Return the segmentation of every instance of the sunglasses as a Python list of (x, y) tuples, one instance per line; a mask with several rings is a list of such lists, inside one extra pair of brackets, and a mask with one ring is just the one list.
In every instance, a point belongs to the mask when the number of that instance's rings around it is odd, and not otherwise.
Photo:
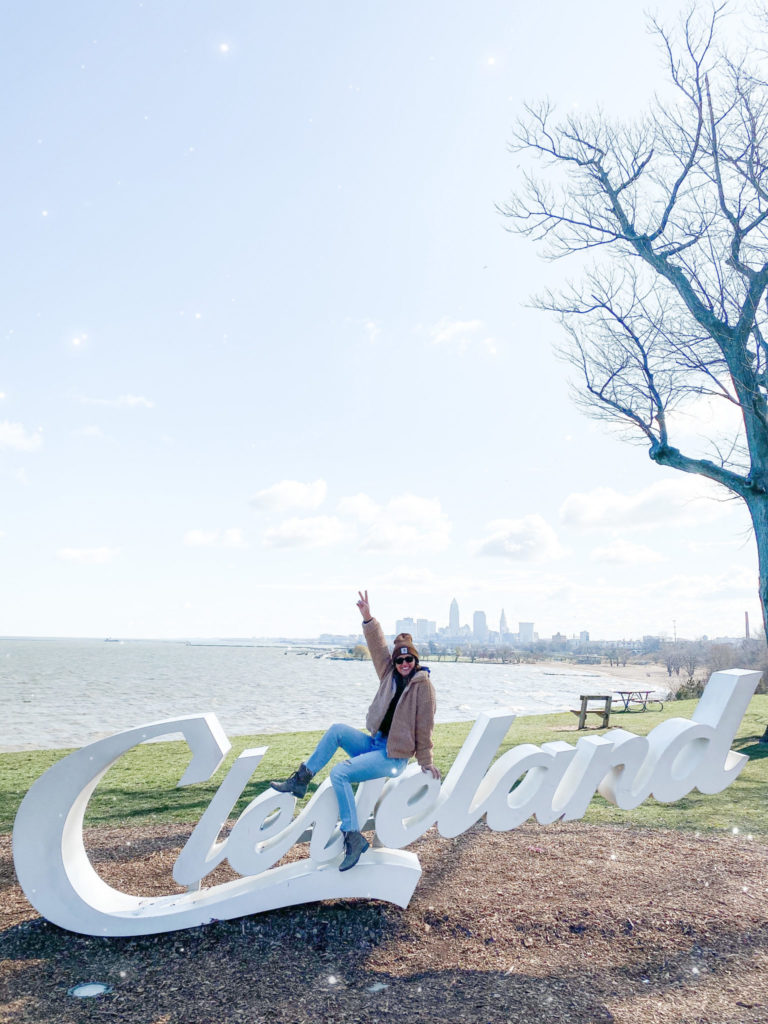
[(413, 656), (408, 655), (408, 656), (399, 657), (394, 660), (397, 665), (405, 663), (406, 664), (410, 664), (414, 663), (415, 659)]

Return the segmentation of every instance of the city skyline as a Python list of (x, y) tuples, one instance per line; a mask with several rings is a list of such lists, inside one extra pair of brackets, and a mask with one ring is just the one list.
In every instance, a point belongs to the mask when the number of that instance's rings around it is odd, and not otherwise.
[[(438, 620), (432, 620), (421, 617), (406, 616), (396, 620), (394, 634), (411, 633), (416, 641), (440, 640), (444, 642), (456, 641), (467, 642), (470, 638), (474, 643), (484, 644), (489, 642), (494, 644), (515, 642), (530, 643), (540, 638), (534, 629), (534, 623), (526, 621), (518, 621), (518, 629), (515, 633), (509, 629), (504, 608), (502, 608), (499, 617), (499, 630), (495, 630), (488, 625), (488, 617), (483, 609), (475, 609), (472, 614), (472, 625), (462, 623), (459, 603), (455, 597), (450, 602), (447, 625), (438, 625)], [(579, 635), (589, 641), (589, 631), (580, 629)]]
[[(612, 642), (620, 640), (637, 640), (653, 635), (660, 639), (671, 638), (675, 641), (679, 639), (714, 639), (709, 634), (699, 633), (687, 638), (677, 637), (677, 623), (673, 619), (671, 633), (664, 631), (658, 634), (641, 634), (619, 637), (592, 637), (589, 629), (585, 628), (574, 631), (563, 633), (558, 629), (550, 633), (538, 632), (533, 621), (518, 620), (518, 631), (509, 630), (505, 610), (501, 608), (499, 616), (499, 629), (495, 630), (488, 626), (488, 617), (483, 609), (477, 609), (472, 612), (472, 626), (468, 623), (461, 624), (460, 606), (455, 596), (450, 602), (447, 625), (440, 626), (437, 620), (431, 620), (421, 617), (406, 616), (396, 620), (393, 634), (410, 631), (415, 640), (438, 640), (445, 642), (456, 640), (495, 644), (508, 643), (533, 643), (539, 640), (560, 639), (578, 640), (583, 643), (596, 642)], [(732, 632), (720, 631), (715, 638), (742, 638), (745, 634), (737, 629)], [(746, 635), (752, 636), (749, 625), (749, 616), (746, 611), (744, 615)]]

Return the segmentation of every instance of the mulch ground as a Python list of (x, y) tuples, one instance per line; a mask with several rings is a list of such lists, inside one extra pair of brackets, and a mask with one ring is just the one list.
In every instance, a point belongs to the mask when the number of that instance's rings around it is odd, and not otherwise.
[[(613, 1022), (625, 1024), (767, 1024), (768, 1013), (768, 846), (745, 836), (700, 837), (676, 832), (575, 824), (528, 826), (497, 835), (481, 824), (453, 841), (431, 832), (411, 847), (422, 863), (423, 875), (407, 910), (374, 901), (331, 901), (163, 935), (132, 939), (100, 939), (71, 934), (41, 920), (22, 895), (13, 872), (9, 837), (0, 837), (0, 1023), (122, 1021), (128, 1024), (208, 1024), (239, 1021), (251, 1024), (468, 1022)], [(89, 832), (86, 842), (100, 874), (112, 884), (147, 896), (176, 890), (169, 872), (189, 830), (177, 825), (140, 828)], [(107, 982), (113, 991), (97, 998), (79, 1000), (67, 994), (69, 987), (86, 980)], [(224, 880), (227, 869), (221, 867), (210, 881)]]

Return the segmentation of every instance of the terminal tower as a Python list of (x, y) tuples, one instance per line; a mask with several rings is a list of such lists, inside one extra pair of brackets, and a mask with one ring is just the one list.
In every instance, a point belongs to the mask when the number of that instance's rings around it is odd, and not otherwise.
[(460, 633), (460, 620), (458, 603), (455, 598), (451, 602), (449, 614), (449, 636), (458, 636)]

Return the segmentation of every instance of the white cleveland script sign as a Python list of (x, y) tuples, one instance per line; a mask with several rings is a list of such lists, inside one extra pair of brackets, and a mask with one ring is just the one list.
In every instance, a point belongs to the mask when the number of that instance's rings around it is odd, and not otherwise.
[[(16, 873), (28, 899), (43, 916), (66, 929), (91, 935), (122, 936), (164, 932), (326, 898), (372, 897), (407, 906), (422, 871), (416, 855), (401, 850), (435, 824), (442, 836), (456, 837), (484, 816), (492, 830), (511, 830), (533, 815), (542, 824), (582, 817), (596, 791), (623, 809), (635, 808), (650, 795), (663, 802), (677, 801), (695, 788), (706, 795), (722, 791), (738, 776), (748, 758), (729, 749), (760, 677), (760, 672), (735, 670), (713, 674), (690, 720), (675, 718), (662, 722), (644, 738), (617, 728), (602, 736), (584, 737), (574, 746), (561, 741), (516, 746), (491, 763), (515, 716), (507, 713), (478, 718), (442, 785), (412, 764), (400, 778), (361, 783), (356, 798), (360, 822), (372, 816), (380, 846), (365, 853), (355, 869), (342, 873), (337, 870), (342, 847), (336, 798), (327, 778), (301, 813), (294, 818), (295, 797), (268, 789), (249, 803), (225, 840), (218, 840), (221, 828), (268, 748), (245, 750), (235, 761), (176, 861), (173, 878), (188, 891), (159, 897), (135, 897), (110, 887), (95, 871), (84, 848), (82, 829), (87, 802), (102, 776), (119, 757), (144, 740), (181, 732), (194, 754), (179, 786), (205, 781), (216, 771), (231, 746), (213, 713), (156, 722), (95, 742), (60, 760), (33, 784), (20, 806), (14, 826), (13, 847)], [(199, 881), (225, 859), (242, 878), (202, 889)], [(311, 829), (309, 858), (275, 868), (273, 864)]]

